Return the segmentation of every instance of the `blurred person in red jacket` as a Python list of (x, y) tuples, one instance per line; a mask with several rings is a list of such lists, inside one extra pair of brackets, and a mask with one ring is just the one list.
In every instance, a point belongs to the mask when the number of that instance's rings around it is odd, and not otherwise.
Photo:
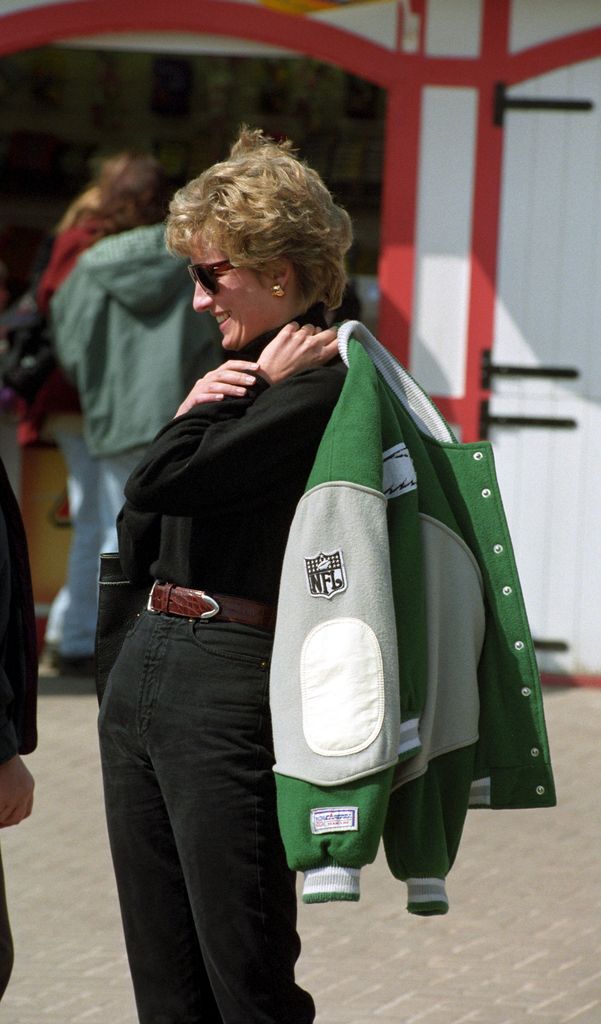
[[(77, 390), (57, 364), (30, 404), (23, 403), (18, 430), (19, 441), (23, 446), (41, 442), (54, 443), (59, 447), (67, 468), (67, 490), (70, 520), (73, 529), (65, 581), (52, 603), (48, 616), (42, 662), (45, 666), (58, 669), (65, 674), (92, 673), (96, 610), (96, 566), (99, 540), (97, 466), (89, 454), (84, 440), (81, 411)], [(41, 314), (47, 317), (51, 297), (73, 268), (82, 252), (106, 234), (106, 226), (98, 211), (100, 192), (98, 185), (92, 184), (74, 199), (57, 226), (47, 264), (40, 277), (36, 292), (37, 305)]]
[[(99, 552), (106, 538), (99, 513), (102, 502), (99, 463), (90, 453), (86, 440), (78, 392), (58, 364), (22, 417), (18, 430), (21, 444), (48, 441), (57, 443), (66, 463), (69, 512), (73, 530), (65, 582), (53, 602), (48, 616), (42, 663), (64, 674), (93, 674)], [(47, 317), (52, 298), (70, 275), (83, 252), (105, 237), (164, 220), (168, 198), (168, 184), (160, 163), (148, 153), (124, 152), (102, 159), (95, 180), (70, 205), (56, 231), (48, 263), (39, 280), (36, 295), (39, 311)], [(115, 531), (113, 549), (117, 544)]]

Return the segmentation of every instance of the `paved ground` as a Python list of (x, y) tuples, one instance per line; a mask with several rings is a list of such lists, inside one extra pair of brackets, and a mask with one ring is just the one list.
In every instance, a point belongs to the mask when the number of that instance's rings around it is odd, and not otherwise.
[[(449, 880), (450, 912), (445, 918), (417, 919), (405, 913), (405, 887), (391, 880), (382, 861), (364, 872), (361, 903), (302, 907), (299, 923), (305, 948), (298, 976), (315, 993), (320, 1024), (601, 1024), (601, 887), (598, 880), (601, 843), (601, 690), (552, 690), (545, 691), (548, 724), (560, 801), (558, 809), (527, 812), (471, 811), (456, 866)], [(136, 1018), (125, 960), (102, 814), (95, 728), (95, 699), (87, 683), (45, 678), (41, 684), (39, 751), (27, 760), (38, 781), (35, 813), (27, 823), (1, 834), (17, 954), (13, 978), (0, 1008), (1, 1024), (135, 1024)]]

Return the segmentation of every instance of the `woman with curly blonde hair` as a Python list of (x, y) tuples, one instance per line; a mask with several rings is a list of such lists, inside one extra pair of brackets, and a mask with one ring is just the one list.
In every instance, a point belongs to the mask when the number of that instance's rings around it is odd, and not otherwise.
[(319, 175), (296, 157), (289, 143), (276, 143), (258, 131), (242, 130), (227, 159), (211, 167), (175, 194), (165, 232), (170, 250), (190, 259), (194, 310), (212, 314), (221, 332), (226, 361), (201, 377), (130, 476), (118, 526), (121, 562), (130, 581), (148, 586), (148, 606), (128, 636), (110, 675), (99, 717), (107, 816), (126, 939), (140, 1022), (149, 1024), (310, 1024), (314, 1019), (314, 1001), (294, 980), (298, 949), (294, 877), (287, 867), (277, 823), (268, 694), (269, 666), (282, 559), (292, 517), (345, 376), (337, 351), (336, 331), (326, 327), (326, 310), (339, 304), (345, 284), (344, 258), (352, 238), (347, 212), (336, 205)]

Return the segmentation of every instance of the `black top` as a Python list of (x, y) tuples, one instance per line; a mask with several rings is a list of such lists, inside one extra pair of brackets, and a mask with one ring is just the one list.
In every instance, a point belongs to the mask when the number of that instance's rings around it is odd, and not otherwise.
[[(323, 367), (302, 371), (271, 387), (259, 374), (245, 396), (199, 405), (161, 429), (125, 486), (126, 503), (118, 519), (119, 545), (123, 569), (135, 584), (157, 580), (276, 604), (285, 545), (294, 511), (304, 489), (324, 430), (342, 389), (346, 370), (339, 357)], [(262, 336), (229, 357), (257, 361), (264, 347), (278, 332), (279, 328)], [(296, 321), (326, 326), (319, 309), (314, 307)]]

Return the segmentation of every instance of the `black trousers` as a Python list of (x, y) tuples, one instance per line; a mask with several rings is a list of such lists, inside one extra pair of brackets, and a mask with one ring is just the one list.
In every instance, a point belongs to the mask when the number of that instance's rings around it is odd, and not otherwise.
[(270, 717), (268, 703), (268, 667), (272, 637), (257, 630), (230, 624), (190, 621), (144, 611), (128, 636), (110, 676), (98, 718), (108, 829), (140, 1024), (311, 1024), (315, 1013), (312, 998), (294, 982), (294, 967), (301, 948), (297, 933), (294, 875), (288, 870), (277, 824)]
[(12, 936), (8, 911), (2, 861), (0, 855), (0, 1001), (1, 1001), (9, 982), (13, 967), (14, 955)]

